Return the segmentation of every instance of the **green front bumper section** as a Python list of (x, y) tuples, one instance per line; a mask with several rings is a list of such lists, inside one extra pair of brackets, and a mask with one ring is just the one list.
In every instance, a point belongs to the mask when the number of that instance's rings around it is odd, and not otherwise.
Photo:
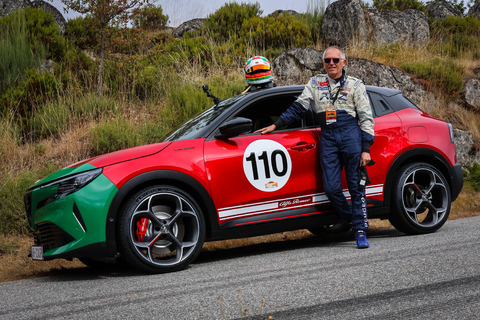
[(102, 174), (81, 189), (60, 199), (45, 204), (47, 199), (57, 192), (58, 186), (51, 186), (46, 188), (38, 187), (31, 188), (30, 199), (30, 210), (29, 223), (31, 228), (35, 233), (35, 245), (44, 246), (44, 259), (48, 260), (56, 258), (77, 256), (74, 252), (81, 252), (80, 256), (86, 257), (91, 256), (97, 256), (99, 252), (88, 252), (89, 248), (93, 250), (99, 247), (104, 247), (106, 242), (106, 226), (108, 211), (112, 201), (118, 189), (111, 181)]

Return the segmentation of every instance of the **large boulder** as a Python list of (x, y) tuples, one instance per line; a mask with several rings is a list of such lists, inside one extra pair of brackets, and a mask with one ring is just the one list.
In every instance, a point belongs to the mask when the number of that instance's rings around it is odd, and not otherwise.
[(17, 9), (23, 9), (31, 4), (29, 0), (0, 0), (0, 17), (7, 15), (11, 13)]
[(464, 94), (465, 102), (471, 107), (478, 111), (480, 111), (480, 80), (478, 79), (471, 79), (467, 80), (464, 86)]
[(480, 164), (480, 157), (479, 148), (478, 144), (473, 141), (472, 133), (464, 130), (454, 129), (454, 140), (456, 149), (457, 159), (462, 165), (467, 167), (472, 166), (475, 162)]
[(370, 41), (374, 41), (379, 44), (386, 45), (397, 42), (401, 42), (406, 44), (420, 47), (426, 44), (430, 39), (430, 33), (428, 19), (426, 15), (422, 11), (410, 9), (404, 11), (394, 10), (387, 10), (379, 11), (375, 9), (366, 10), (367, 20), (369, 27), (369, 37)]
[(174, 30), (172, 34), (176, 37), (181, 37), (186, 33), (190, 31), (194, 31), (200, 29), (204, 24), (205, 19), (200, 18), (196, 18), (185, 22), (183, 23)]
[(429, 16), (430, 17), (434, 19), (444, 19), (451, 16), (457, 17), (461, 17), (462, 16), (462, 12), (453, 4), (452, 3), (445, 0), (437, 0), (426, 5), (426, 10)]
[(475, 2), (470, 8), (468, 11), (468, 16), (470, 16), (476, 18), (480, 20), (480, 1), (475, 1)]
[(321, 30), (326, 40), (332, 44), (338, 45), (343, 47), (349, 44), (353, 41), (357, 41), (359, 43), (366, 43), (368, 33), (364, 13), (361, 5), (360, 0), (338, 0), (329, 5), (326, 10), (322, 21)]

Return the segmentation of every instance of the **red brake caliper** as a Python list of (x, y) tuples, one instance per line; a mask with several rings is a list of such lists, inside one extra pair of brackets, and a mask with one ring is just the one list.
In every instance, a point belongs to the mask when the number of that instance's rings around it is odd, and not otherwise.
[(148, 219), (146, 218), (142, 218), (138, 221), (137, 222), (137, 231), (136, 229), (137, 240), (141, 242), (142, 241), (143, 241), (147, 231)]

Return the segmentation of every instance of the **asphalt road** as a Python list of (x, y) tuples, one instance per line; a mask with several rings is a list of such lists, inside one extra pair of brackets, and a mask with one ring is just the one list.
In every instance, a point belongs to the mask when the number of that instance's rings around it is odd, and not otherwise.
[(480, 217), (448, 221), (437, 233), (418, 236), (405, 236), (393, 229), (371, 232), (369, 239), (372, 247), (365, 250), (356, 249), (350, 237), (310, 238), (301, 240), (259, 245), (217, 252), (203, 252), (195, 263), (185, 271), (160, 275), (145, 275), (125, 272), (97, 273), (87, 268), (61, 272), (47, 277), (0, 283), (0, 319), (231, 319), (235, 318), (274, 319), (480, 319)]

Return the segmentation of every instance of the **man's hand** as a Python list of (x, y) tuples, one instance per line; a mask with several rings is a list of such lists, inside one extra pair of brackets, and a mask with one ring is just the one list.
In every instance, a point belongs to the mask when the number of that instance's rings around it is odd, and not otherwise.
[(272, 132), (276, 129), (276, 125), (274, 124), (271, 125), (257, 130), (253, 133), (259, 133), (264, 134)]
[(370, 153), (366, 152), (362, 152), (360, 160), (360, 165), (364, 165), (365, 167), (371, 160), (371, 158)]

